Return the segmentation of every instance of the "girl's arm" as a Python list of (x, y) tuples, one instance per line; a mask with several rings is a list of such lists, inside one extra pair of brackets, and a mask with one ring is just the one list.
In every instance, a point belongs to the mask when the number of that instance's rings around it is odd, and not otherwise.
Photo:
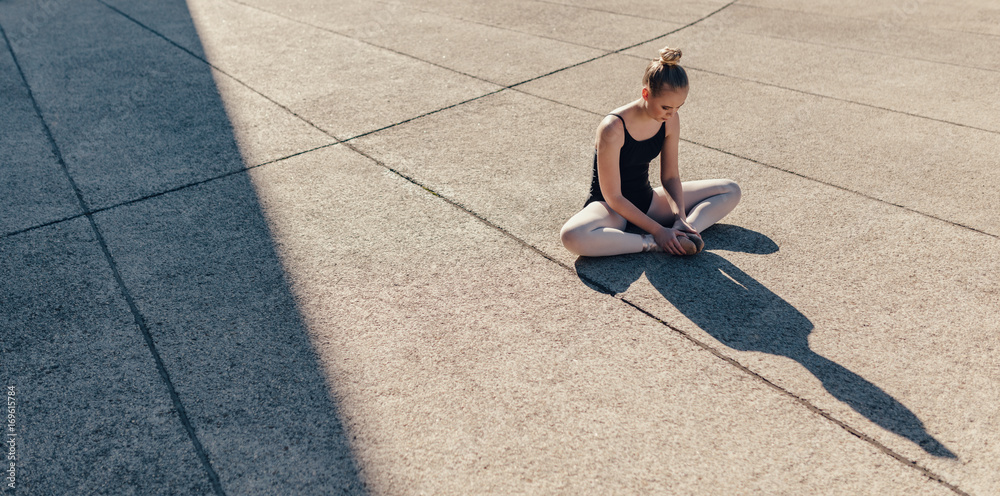
[(671, 229), (667, 229), (643, 212), (623, 196), (621, 192), (620, 167), (619, 162), (620, 152), (625, 140), (624, 127), (619, 119), (609, 115), (598, 128), (597, 145), (597, 153), (599, 184), (604, 199), (613, 210), (621, 215), (628, 221), (653, 235), (655, 241), (662, 247), (675, 254), (683, 254), (684, 250), (676, 240), (676, 236)]
[(672, 228), (697, 234), (696, 230), (687, 222), (682, 186), (679, 174), (678, 155), (679, 134), (680, 130), (679, 114), (675, 113), (672, 119), (667, 122), (666, 137), (660, 156), (660, 175), (661, 183), (671, 202), (670, 207), (676, 218)]

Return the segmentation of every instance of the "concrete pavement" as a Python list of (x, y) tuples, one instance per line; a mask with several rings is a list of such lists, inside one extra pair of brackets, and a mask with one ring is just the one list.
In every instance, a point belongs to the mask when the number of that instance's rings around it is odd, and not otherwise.
[[(12, 494), (988, 494), (1000, 493), (1000, 283), (998, 204), (997, 9), (988, 2), (887, 1), (822, 4), (786, 0), (577, 2), (524, 0), (484, 3), (450, 0), (347, 1), (195, 0), (184, 2), (9, 0), (0, 3), (0, 175), (1, 378), (12, 408), (4, 452), (15, 451)], [(706, 232), (707, 252), (685, 260), (656, 254), (593, 259), (574, 257), (559, 244), (558, 229), (587, 196), (594, 127), (605, 113), (637, 96), (643, 66), (665, 44), (682, 48), (692, 87), (682, 115), (681, 178), (729, 177), (742, 184), (744, 201), (724, 223)]]

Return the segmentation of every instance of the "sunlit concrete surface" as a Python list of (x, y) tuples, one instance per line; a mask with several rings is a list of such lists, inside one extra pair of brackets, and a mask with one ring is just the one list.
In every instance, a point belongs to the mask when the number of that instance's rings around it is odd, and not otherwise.
[[(1000, 237), (998, 177), (1000, 8), (990, 1), (887, 0), (818, 3), (786, 0), (468, 1), (168, 0), (0, 0), (0, 377), (6, 401), (4, 494), (1000, 494)], [(604, 114), (636, 97), (645, 63), (665, 44), (682, 48), (692, 88), (682, 113), (681, 178), (731, 178), (742, 185), (743, 202), (724, 223), (705, 232), (707, 252), (683, 260), (660, 254), (580, 259), (560, 246), (558, 228), (581, 207), (589, 185), (594, 129)]]

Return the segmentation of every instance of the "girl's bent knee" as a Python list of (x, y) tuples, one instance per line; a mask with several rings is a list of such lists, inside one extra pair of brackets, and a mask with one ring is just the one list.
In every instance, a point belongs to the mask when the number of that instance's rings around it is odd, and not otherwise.
[(735, 202), (739, 202), (742, 196), (742, 192), (739, 184), (732, 180), (726, 179), (726, 183), (725, 186), (726, 190), (726, 194), (731, 196)]
[(565, 248), (574, 254), (581, 255), (581, 243), (582, 234), (578, 228), (568, 228), (568, 226), (564, 226), (560, 233), (561, 240)]
[(566, 249), (576, 254), (576, 250), (573, 249), (576, 245), (578, 241), (578, 236), (573, 228), (571, 228), (567, 223), (559, 232), (559, 238), (562, 242)]

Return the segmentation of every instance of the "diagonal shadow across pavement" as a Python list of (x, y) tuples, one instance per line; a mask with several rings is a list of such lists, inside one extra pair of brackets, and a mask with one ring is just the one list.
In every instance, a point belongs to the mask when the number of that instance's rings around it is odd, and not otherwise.
[[(294, 494), (361, 494), (365, 492), (341, 418), (274, 247), (272, 236), (248, 175), (231, 173), (246, 166), (210, 68), (95, 2), (53, 4), (39, 17), (32, 2), (3, 2), (0, 21), (12, 63), (3, 67), (18, 106), (35, 110), (22, 124), (42, 143), (60, 189), (55, 196), (85, 216), (8, 236), (0, 240), (1, 381), (18, 389), (18, 484), (23, 494), (104, 494), (139, 488), (143, 494), (267, 493), (277, 487)], [(221, 175), (220, 179), (140, 202), (94, 212), (90, 207), (145, 195)], [(191, 18), (172, 3), (174, 28), (198, 39)], [(15, 168), (4, 172), (15, 177), (32, 171)]]

